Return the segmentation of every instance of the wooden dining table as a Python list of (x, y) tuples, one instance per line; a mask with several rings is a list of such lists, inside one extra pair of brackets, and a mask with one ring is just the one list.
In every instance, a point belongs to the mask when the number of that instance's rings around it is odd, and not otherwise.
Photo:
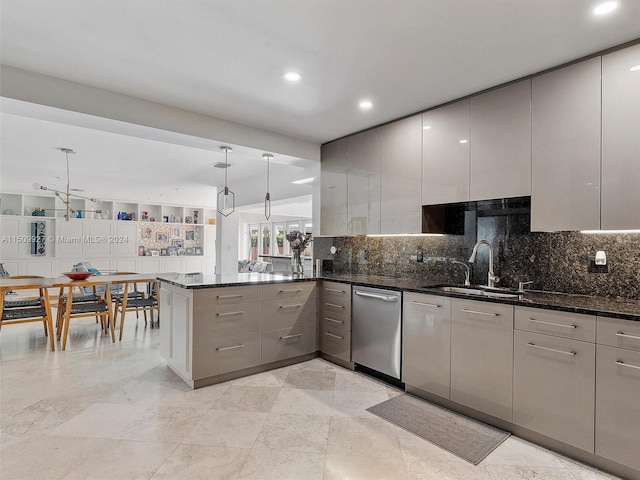
[[(18, 279), (6, 278), (0, 278), (0, 301), (4, 302), (5, 296), (7, 291), (13, 291), (31, 289), (41, 289), (46, 305), (50, 305), (49, 295), (47, 289), (54, 288), (60, 289), (60, 294), (67, 295), (69, 299), (73, 299), (73, 287), (90, 287), (105, 286), (105, 294), (108, 298), (107, 304), (109, 309), (108, 315), (111, 332), (112, 342), (115, 342), (115, 321), (110, 296), (110, 285), (123, 285), (126, 293), (128, 284), (137, 282), (142, 283), (156, 281), (158, 274), (152, 273), (147, 274), (141, 273), (136, 274), (118, 275), (93, 275), (84, 280), (73, 280), (63, 275), (52, 278), (22, 278)], [(53, 337), (50, 326), (50, 337), (52, 351), (55, 349)], [(51, 318), (51, 310), (49, 307), (49, 314)]]

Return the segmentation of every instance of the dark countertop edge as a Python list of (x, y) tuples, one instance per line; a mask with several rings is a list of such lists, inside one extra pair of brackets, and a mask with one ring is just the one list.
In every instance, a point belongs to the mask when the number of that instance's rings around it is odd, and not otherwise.
[(290, 278), (268, 279), (257, 281), (241, 281), (210, 284), (186, 284), (162, 278), (158, 278), (159, 281), (181, 288), (188, 289), (201, 289), (216, 288), (238, 286), (247, 286), (271, 284), (284, 283), (298, 282), (315, 281), (320, 279), (316, 277), (303, 277), (299, 278)]
[(409, 283), (413, 280), (389, 278), (386, 284), (383, 278), (370, 281), (340, 278), (322, 274), (318, 279), (341, 283), (400, 291), (433, 295), (492, 303), (504, 304), (583, 314), (635, 321), (640, 321), (640, 313), (636, 314), (624, 312), (570, 305), (571, 299), (575, 300), (585, 296), (551, 292), (530, 291), (530, 294), (543, 294), (555, 296), (559, 295), (566, 296), (569, 301), (566, 305), (560, 305), (529, 298), (519, 299), (483, 297), (460, 293), (444, 292), (426, 287), (414, 287), (401, 284)]

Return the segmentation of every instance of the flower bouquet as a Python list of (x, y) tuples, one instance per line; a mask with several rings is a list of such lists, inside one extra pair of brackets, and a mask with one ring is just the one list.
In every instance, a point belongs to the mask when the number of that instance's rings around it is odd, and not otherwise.
[(305, 234), (297, 230), (295, 230), (290, 232), (285, 236), (291, 247), (292, 253), (292, 270), (294, 274), (303, 274), (302, 253), (312, 240), (312, 234)]

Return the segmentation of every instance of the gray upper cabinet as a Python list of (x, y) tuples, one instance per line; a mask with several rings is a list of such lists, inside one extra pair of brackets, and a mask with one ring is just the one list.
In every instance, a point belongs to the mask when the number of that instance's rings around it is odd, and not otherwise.
[(526, 80), (473, 97), (470, 101), (471, 129), (470, 148), (470, 200), (481, 200), (497, 198), (504, 198), (530, 195), (531, 191), (531, 80)]
[(380, 234), (380, 129), (376, 128), (348, 137), (348, 188), (349, 222), (348, 229), (350, 234)]
[(601, 59), (598, 57), (533, 78), (532, 83), (532, 154), (531, 231), (550, 231), (600, 229), (600, 186), (601, 72)]
[(640, 229), (640, 191), (638, 187), (640, 175), (640, 70), (630, 70), (640, 64), (640, 44), (632, 47), (609, 54), (602, 57), (602, 206), (601, 229)]
[(344, 235), (348, 233), (347, 226), (347, 185), (348, 163), (348, 143), (346, 138), (322, 146), (321, 153), (321, 208), (320, 231), (322, 235)]
[(464, 100), (423, 114), (422, 191), (422, 205), (428, 205), (467, 201), (469, 200), (469, 149), (470, 123), (469, 100)]
[(421, 219), (422, 215), (420, 190), (422, 135), (422, 120), (421, 115), (417, 115), (380, 127), (381, 179), (381, 214), (380, 233), (396, 234), (401, 233), (421, 233)]

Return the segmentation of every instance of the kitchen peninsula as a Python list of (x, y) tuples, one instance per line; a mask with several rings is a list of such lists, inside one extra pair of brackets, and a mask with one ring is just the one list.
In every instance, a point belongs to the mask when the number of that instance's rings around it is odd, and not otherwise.
[(161, 283), (160, 300), (163, 326), (161, 330), (160, 349), (169, 366), (191, 387), (195, 388), (307, 360), (317, 355), (318, 346), (316, 320), (316, 284), (314, 276), (258, 273), (238, 273), (227, 275), (209, 275), (203, 274), (185, 275), (171, 274), (158, 276)]

